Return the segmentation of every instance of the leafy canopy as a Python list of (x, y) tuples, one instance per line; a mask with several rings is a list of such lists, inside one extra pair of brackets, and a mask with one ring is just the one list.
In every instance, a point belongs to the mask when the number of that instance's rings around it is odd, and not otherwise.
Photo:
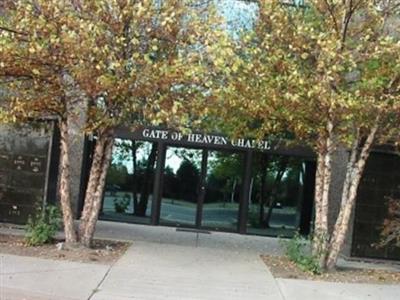
[(387, 138), (393, 135), (393, 121), (398, 119), (400, 71), (400, 47), (397, 28), (391, 25), (396, 19), (395, 1), (343, 1), (339, 0), (327, 1), (315, 0), (306, 2), (306, 6), (301, 7), (282, 5), (281, 1), (259, 1), (258, 17), (252, 30), (243, 33), (235, 48), (236, 53), (241, 59), (241, 63), (231, 70), (234, 74), (228, 84), (220, 89), (220, 105), (232, 107), (230, 111), (221, 110), (226, 118), (231, 119), (229, 131), (244, 133), (250, 128), (253, 135), (263, 139), (267, 135), (292, 135), (299, 140), (307, 141), (313, 146), (318, 146), (319, 141), (328, 134), (327, 123), (331, 124), (338, 142), (350, 143), (356, 136), (355, 132), (362, 134), (373, 126), (378, 117), (382, 123), (381, 136)]
[(4, 105), (14, 120), (47, 116), (63, 116), (68, 109), (67, 98), (75, 98), (72, 103), (86, 101), (88, 105), (88, 130), (125, 124), (133, 127), (150, 124), (157, 125), (164, 124), (177, 127), (194, 126), (199, 123), (207, 103), (211, 99), (209, 91), (213, 77), (219, 73), (213, 61), (215, 57), (219, 57), (227, 40), (212, 5), (188, 0), (153, 1), (149, 0), (81, 0), (15, 0), (7, 6), (6, 14), (0, 17), (0, 75), (2, 88), (7, 91), (7, 101)]

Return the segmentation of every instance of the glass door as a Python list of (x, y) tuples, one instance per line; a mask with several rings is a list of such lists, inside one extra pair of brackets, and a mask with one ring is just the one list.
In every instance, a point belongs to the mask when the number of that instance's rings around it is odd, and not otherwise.
[(136, 141), (117, 138), (114, 143), (111, 164), (107, 174), (100, 218), (106, 220), (111, 220), (138, 223), (150, 223), (152, 200), (152, 191), (156, 166), (157, 150), (157, 144), (145, 141)]
[(203, 150), (169, 146), (166, 150), (166, 158), (163, 177), (162, 197), (161, 202), (160, 223), (169, 225), (195, 227), (197, 225), (196, 219), (198, 219), (198, 201), (201, 194), (202, 172)]
[(237, 231), (239, 207), (243, 170), (243, 155), (239, 153), (200, 149), (192, 149), (169, 146), (166, 151), (166, 160), (164, 169), (160, 219), (161, 224), (202, 228), (233, 231)]
[(248, 212), (248, 232), (261, 235), (284, 236), (292, 236), (299, 228), (304, 195), (304, 185), (306, 173), (306, 164), (303, 158), (299, 158), (258, 153), (254, 156), (253, 163), (251, 183)]
[(238, 224), (239, 205), (241, 198), (241, 193), (243, 169), (243, 153), (234, 153), (226, 151), (218, 151), (213, 150), (208, 151), (207, 168), (204, 189), (205, 191), (204, 200), (202, 204), (202, 214), (201, 227), (210, 228), (220, 230), (236, 231)]

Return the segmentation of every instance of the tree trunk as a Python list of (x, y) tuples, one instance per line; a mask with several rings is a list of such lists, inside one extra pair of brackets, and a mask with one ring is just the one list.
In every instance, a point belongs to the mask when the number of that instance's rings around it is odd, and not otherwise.
[(59, 79), (62, 84), (65, 97), (65, 117), (60, 120), (61, 150), (60, 164), (61, 168), (60, 173), (60, 200), (63, 213), (64, 224), (64, 228), (66, 239), (66, 243), (77, 243), (77, 234), (73, 225), (73, 215), (71, 206), (70, 191), (70, 159), (69, 148), (72, 142), (69, 134), (81, 132), (86, 122), (86, 118), (89, 98), (80, 88), (73, 77), (69, 73), (67, 70), (61, 70)]
[(335, 224), (329, 248), (329, 251), (326, 264), (327, 269), (331, 270), (335, 268), (339, 254), (343, 246), (348, 229), (351, 215), (356, 199), (359, 185), (365, 166), (367, 160), (379, 125), (377, 124), (370, 132), (362, 148), (357, 160), (353, 158), (357, 156), (354, 152), (358, 152), (358, 147), (353, 147), (349, 163), (348, 170), (349, 181), (348, 192), (344, 193), (347, 199), (342, 199), (342, 206), (341, 204), (339, 215)]
[(251, 207), (253, 203), (252, 198), (253, 187), (254, 181), (254, 177), (251, 177), (249, 192), (249, 197), (248, 195), (249, 202), (249, 204)]
[(90, 213), (93, 208), (94, 195), (99, 182), (99, 179), (101, 174), (102, 162), (102, 158), (104, 154), (105, 146), (105, 139), (100, 139), (100, 136), (96, 141), (92, 162), (90, 169), (89, 178), (84, 200), (84, 205), (81, 216), (80, 221), (79, 232), (79, 236), (83, 236), (89, 217)]
[(315, 218), (314, 227), (315, 227), (314, 231), (316, 231), (320, 228), (321, 220), (320, 222), (321, 212), (321, 205), (320, 201), (322, 198), (322, 192), (324, 168), (324, 161), (323, 154), (319, 153), (318, 152), (317, 163), (316, 171), (315, 186), (314, 198), (315, 208)]
[(142, 189), (140, 197), (140, 200), (138, 204), (138, 209), (136, 213), (135, 211), (135, 215), (141, 216), (145, 216), (146, 214), (147, 207), (148, 201), (149, 196), (153, 182), (150, 180), (152, 175), (154, 172), (154, 166), (156, 161), (157, 153), (157, 144), (153, 142), (152, 147), (148, 159), (145, 172), (144, 181), (142, 185)]
[(333, 125), (331, 121), (328, 121), (327, 128), (326, 147), (324, 159), (324, 165), (323, 186), (322, 190), (321, 211), (321, 228), (325, 234), (324, 238), (326, 241), (328, 230), (328, 225), (329, 203), (329, 196), (331, 181), (332, 170), (331, 169), (332, 154), (334, 149), (333, 140)]
[[(347, 164), (346, 171), (345, 181), (344, 181), (341, 199), (341, 203), (338, 215), (335, 224), (335, 228), (337, 224), (341, 224), (343, 217), (343, 211), (341, 208), (345, 206), (349, 194), (349, 190), (353, 181), (354, 174), (358, 153), (358, 148), (360, 140), (359, 139), (359, 132), (357, 129), (356, 136), (356, 137), (353, 142), (351, 148), (350, 154), (350, 158)], [(336, 231), (334, 227), (332, 234), (334, 235)], [(335, 239), (332, 235), (331, 240), (331, 241)]]
[(318, 263), (321, 269), (325, 269), (329, 232), (328, 224), (329, 204), (329, 197), (331, 181), (331, 165), (332, 153), (335, 148), (333, 130), (333, 124), (331, 120), (328, 120), (326, 127), (326, 136), (321, 137), (317, 148), (318, 156), (316, 181), (315, 202), (315, 226), (312, 247), (312, 254), (318, 258)]
[(320, 150), (318, 153), (316, 173), (315, 186), (314, 200), (315, 212), (314, 231), (313, 233), (312, 252), (314, 256), (318, 255), (322, 247), (321, 242), (321, 237), (323, 233), (321, 218), (322, 212), (322, 200), (324, 177), (325, 170), (324, 157), (324, 153)]
[(230, 202), (233, 203), (234, 203), (235, 193), (236, 189), (237, 181), (235, 178), (232, 186), (231, 197)]
[(329, 150), (328, 150), (324, 158), (324, 168), (325, 168), (323, 180), (322, 196), (321, 203), (321, 226), (318, 233), (319, 237), (319, 251), (318, 255), (320, 268), (325, 269), (326, 267), (326, 260), (328, 244), (329, 232), (328, 225), (329, 203), (329, 194), (331, 182), (331, 174), (332, 176), (331, 167), (331, 154)]
[(133, 214), (137, 214), (136, 213), (138, 209), (138, 205), (137, 186), (137, 163), (136, 152), (137, 150), (136, 145), (134, 140), (132, 140), (132, 145), (131, 149), (132, 153), (133, 175), (132, 189), (133, 199)]
[(265, 227), (264, 216), (265, 212), (264, 207), (266, 196), (266, 184), (268, 168), (268, 158), (263, 157), (261, 163), (261, 178), (260, 197), (259, 216), (259, 223), (261, 227)]
[(84, 214), (82, 214), (80, 230), (80, 241), (84, 246), (89, 247), (91, 246), (96, 224), (102, 201), (106, 177), (112, 156), (113, 142), (113, 130), (107, 129), (99, 133), (93, 161), (90, 172), (88, 187), (91, 187), (91, 191), (85, 195), (89, 199), (85, 199), (85, 203)]
[(269, 223), (271, 218), (273, 209), (278, 199), (277, 196), (282, 179), (283, 176), (287, 168), (288, 161), (285, 157), (281, 163), (280, 162), (280, 167), (275, 178), (274, 184), (272, 187), (270, 196), (269, 207), (267, 213), (266, 220), (265, 218), (265, 223), (267, 227), (270, 227)]
[(60, 202), (62, 211), (64, 227), (65, 239), (66, 244), (75, 244), (77, 241), (77, 236), (74, 227), (74, 219), (72, 210), (71, 206), (70, 191), (70, 166), (69, 147), (68, 149), (69, 141), (69, 137), (67, 120), (61, 120), (59, 124), (60, 128), (60, 136), (61, 134), (60, 143), (60, 182)]

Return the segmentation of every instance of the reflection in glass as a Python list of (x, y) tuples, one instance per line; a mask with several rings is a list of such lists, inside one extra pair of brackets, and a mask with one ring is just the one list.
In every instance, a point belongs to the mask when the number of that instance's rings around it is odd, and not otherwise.
[(105, 191), (102, 210), (102, 219), (113, 219), (121, 221), (142, 222), (148, 223), (151, 212), (152, 191), (157, 154), (157, 144), (151, 142), (116, 139), (114, 145), (111, 164), (107, 175)]
[(253, 163), (250, 195), (249, 200), (248, 223), (248, 232), (251, 233), (269, 235), (281, 235), (290, 236), (298, 229), (300, 220), (301, 207), (303, 200), (303, 194), (305, 171), (305, 164), (304, 160), (298, 158), (283, 156), (267, 156), (266, 154), (258, 153), (254, 157)]
[(160, 222), (164, 223), (168, 223), (176, 225), (190, 225), (194, 226), (196, 223), (196, 217), (199, 186), (202, 155), (202, 150), (194, 149), (189, 149), (173, 147), (168, 147), (166, 153), (166, 159), (164, 171), (161, 207)]
[(242, 181), (243, 163), (242, 154), (217, 151), (208, 151), (208, 159), (206, 181), (206, 190), (203, 207), (202, 220), (202, 226), (218, 229), (222, 229), (237, 230), (239, 202), (240, 202), (240, 193)]

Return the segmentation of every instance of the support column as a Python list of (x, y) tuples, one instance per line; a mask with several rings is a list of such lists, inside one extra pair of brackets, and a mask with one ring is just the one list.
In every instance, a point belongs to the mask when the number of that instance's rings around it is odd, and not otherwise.
[(305, 235), (309, 235), (312, 221), (313, 212), (314, 196), (315, 183), (316, 165), (315, 161), (307, 161), (305, 164), (305, 176), (304, 181), (303, 200), (300, 219), (299, 230), (300, 234)]

